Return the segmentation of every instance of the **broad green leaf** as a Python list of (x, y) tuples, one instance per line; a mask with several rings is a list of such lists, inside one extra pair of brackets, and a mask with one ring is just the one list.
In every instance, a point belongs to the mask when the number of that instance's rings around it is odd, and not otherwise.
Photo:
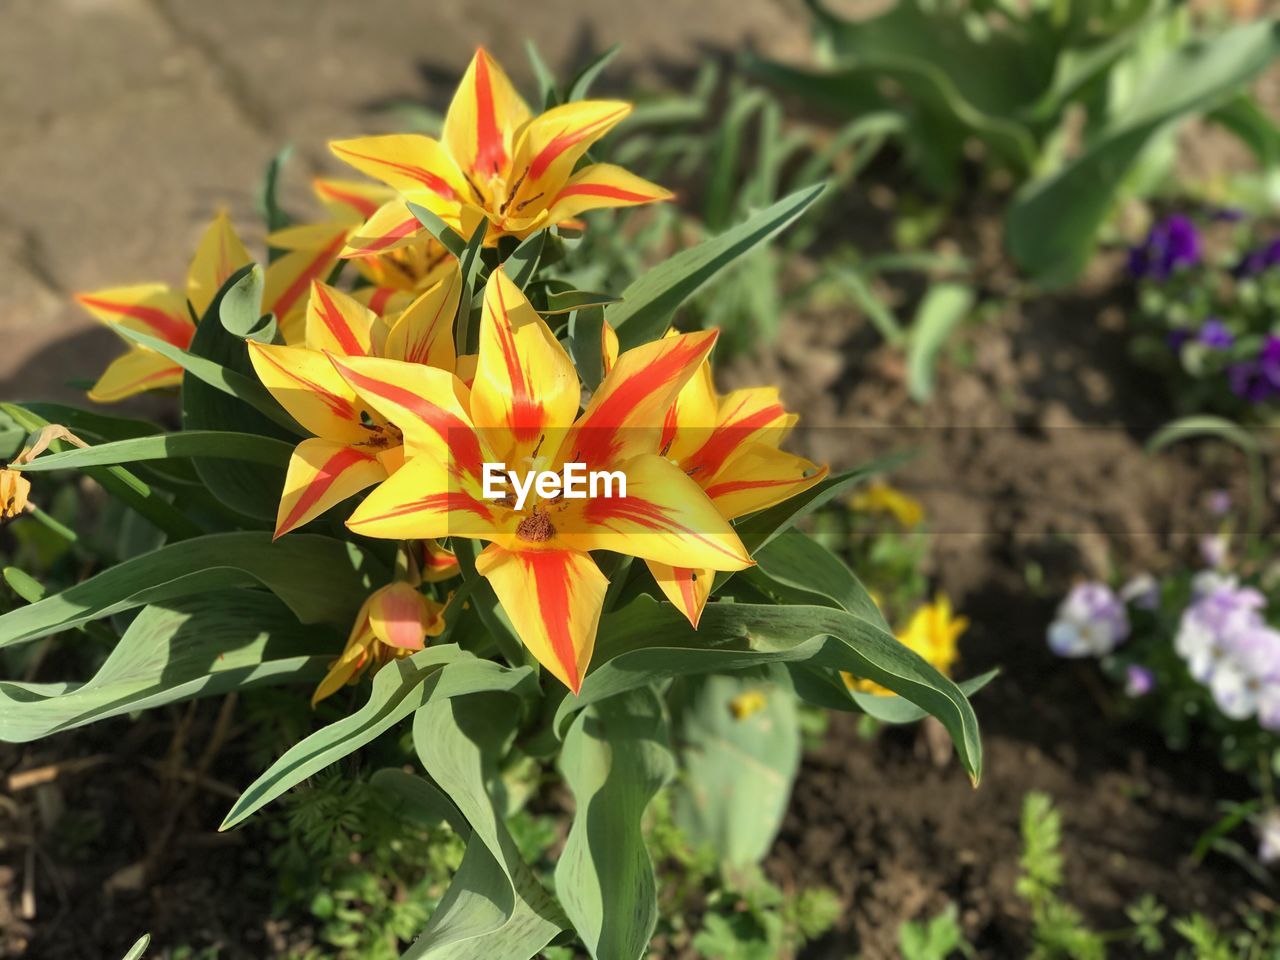
[(284, 602), (303, 623), (329, 623), (346, 630), (371, 587), (388, 582), (390, 573), (359, 546), (315, 535), (292, 534), (273, 543), (266, 532), (235, 532), (209, 535), (172, 544), (115, 565), (78, 584), (38, 602), (0, 615), (0, 647), (32, 640), (93, 620), (148, 604), (156, 604), (199, 593), (242, 586), (265, 586)]
[[(851, 698), (863, 712), (884, 723), (895, 724), (904, 724), (916, 722), (928, 715), (926, 711), (899, 696), (869, 693), (857, 691), (849, 691)], [(978, 692), (994, 679), (1000, 672), (998, 668), (958, 682), (958, 687), (968, 698)]]
[(358, 711), (309, 735), (289, 750), (249, 786), (231, 808), (220, 828), (225, 831), (302, 781), (368, 743), (426, 703), (480, 691), (527, 689), (533, 674), (527, 669), (516, 670), (468, 655), (452, 643), (425, 648), (407, 658), (394, 660), (382, 667), (374, 677), (368, 701)]
[(269, 593), (235, 590), (206, 593), (147, 607), (133, 620), (96, 674), (86, 682), (28, 683), (0, 681), (0, 739), (10, 742), (27, 742), (103, 719), (179, 701), (267, 684), (320, 678), (327, 663), (341, 648), (342, 636), (335, 631), (300, 624), (287, 607)]
[(72, 448), (61, 452), (43, 455), (18, 469), (28, 473), (176, 458), (209, 457), (231, 459), (274, 466), (282, 469), (286, 466), (293, 448), (290, 444), (274, 438), (253, 434), (222, 431), (191, 430), (176, 433), (134, 438), (82, 448)]
[(539, 96), (538, 100), (542, 105), (542, 109), (546, 111), (559, 104), (560, 99), (554, 74), (546, 64), (535, 44), (531, 38), (527, 38), (525, 42), (525, 49), (539, 89)]
[[(266, 228), (270, 233), (282, 229), (292, 224), (292, 219), (279, 203), (278, 194), (279, 181), (285, 165), (293, 154), (293, 146), (287, 144), (276, 153), (268, 162), (257, 204), (259, 212), (265, 221)], [(273, 250), (271, 258), (273, 261), (278, 251)]]
[(277, 330), (274, 318), (269, 315), (264, 317), (261, 311), (265, 282), (265, 276), (261, 267), (254, 263), (247, 270), (238, 273), (223, 291), (217, 316), (223, 328), (235, 337), (269, 343), (275, 339)]
[(569, 346), (583, 386), (593, 393), (603, 378), (602, 338), (604, 318), (603, 310), (598, 307), (587, 307), (576, 311), (570, 316), (568, 331)]
[(930, 287), (919, 307), (908, 335), (907, 364), (908, 389), (913, 399), (923, 403), (932, 396), (935, 369), (939, 353), (951, 334), (970, 311), (975, 297), (969, 287), (956, 283), (939, 283)]
[(592, 307), (605, 307), (623, 302), (618, 298), (608, 294), (572, 289), (548, 293), (546, 299), (547, 303), (546, 308), (539, 311), (543, 316), (555, 316)]
[(402, 817), (416, 821), (429, 828), (445, 822), (463, 839), (470, 837), (471, 829), (455, 805), (439, 787), (424, 778), (396, 766), (376, 771), (370, 778), (369, 783), (378, 793), (379, 802), (389, 810)]
[(738, 870), (759, 863), (768, 853), (785, 814), (800, 761), (801, 739), (795, 699), (785, 681), (785, 672), (780, 665), (732, 674), (678, 678), (671, 691), (673, 741), (677, 748), (682, 774), (673, 790), (672, 811), (677, 824), (695, 848), (710, 846), (725, 867)]
[[(475, 321), (479, 313), (481, 297), (476, 290), (480, 269), (483, 264), (481, 254), (489, 223), (482, 219), (473, 232), (459, 258), (459, 264), (462, 282), (457, 314), (455, 335), (457, 354), (462, 355), (474, 354), (478, 351), (479, 328)], [(473, 302), (477, 306), (473, 312)]]
[(555, 887), (559, 900), (592, 957), (601, 960), (639, 958), (645, 954), (658, 918), (653, 868), (641, 828), (641, 820), (650, 801), (675, 772), (663, 706), (650, 689), (642, 688), (594, 704), (579, 713), (566, 734), (559, 767), (575, 799), (575, 813), (555, 874)]
[(1162, 65), (1153, 70), (1122, 114), (1116, 117), (1078, 155), (1049, 176), (1028, 182), (1015, 198), (1008, 215), (1009, 250), (1024, 269), (1045, 283), (1068, 283), (1084, 268), (1098, 229), (1112, 208), (1116, 189), (1151, 139), (1167, 125), (1194, 113), (1211, 111), (1227, 102), (1280, 53), (1280, 25), (1268, 20), (1236, 27), (1209, 41), (1197, 39), (1169, 53)]
[(667, 677), (729, 672), (776, 663), (806, 663), (815, 667), (849, 672), (883, 685), (938, 718), (950, 733), (960, 758), (976, 783), (981, 770), (981, 750), (977, 720), (968, 701), (954, 683), (876, 624), (837, 608), (797, 605), (780, 606), (739, 603), (712, 603), (707, 606), (696, 631), (670, 606), (642, 597), (602, 620), (592, 666), (577, 697), (566, 697), (556, 716), (556, 729), (561, 732), (574, 712), (600, 700)]
[(532, 278), (538, 266), (547, 237), (546, 231), (539, 231), (521, 242), (502, 264), (504, 270), (515, 285), (523, 290)]
[(568, 923), (558, 905), (524, 863), (487, 785), (496, 780), (497, 764), (516, 731), (518, 706), (509, 695), (493, 693), (429, 701), (418, 710), (412, 727), (415, 746), (426, 771), (455, 804), (472, 829), (463, 862), (423, 933), (403, 956), (403, 960), (526, 960), (538, 954)]
[[(245, 340), (227, 327), (240, 328), (256, 324), (261, 294), (261, 268), (252, 265), (228, 278), (197, 329), (189, 348), (190, 354), (219, 364), (224, 370), (253, 380), (258, 387)], [(211, 493), (227, 507), (246, 517), (267, 523), (275, 519), (285, 476), (284, 468), (236, 460), (200, 458), (194, 460), (195, 469)], [(284, 440), (295, 439), (270, 416), (210, 385), (188, 370), (183, 377), (181, 398), (183, 431), (223, 431), (249, 433)], [(280, 415), (288, 417), (272, 397), (270, 401)], [(228, 308), (225, 321), (219, 321), (224, 303)]]
[(678, 307), (707, 281), (794, 222), (823, 192), (825, 185), (819, 184), (796, 192), (749, 217), (746, 221), (667, 260), (633, 281), (622, 293), (622, 302), (610, 305), (606, 310), (606, 319), (618, 332), (621, 348), (625, 350), (656, 338), (664, 332)]
[(460, 260), (467, 247), (467, 241), (449, 226), (437, 214), (426, 208), (414, 203), (407, 203), (408, 209), (428, 231), (438, 241), (451, 253)]
[(874, 624), (887, 633), (892, 632), (880, 609), (848, 566), (833, 553), (804, 533), (789, 531), (775, 538), (752, 556), (758, 565), (753, 571), (775, 582), (814, 597), (824, 598), (850, 613)]

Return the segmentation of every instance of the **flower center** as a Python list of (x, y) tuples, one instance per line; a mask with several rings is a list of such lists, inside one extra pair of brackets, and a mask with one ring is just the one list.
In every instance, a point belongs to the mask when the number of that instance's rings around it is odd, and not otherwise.
[(549, 540), (555, 535), (555, 528), (547, 513), (536, 509), (533, 513), (523, 518), (517, 526), (516, 531), (516, 536), (528, 542), (541, 543)]
[(399, 428), (389, 423), (371, 423), (361, 424), (369, 433), (369, 437), (359, 445), (377, 451), (383, 451), (401, 445), (403, 441), (403, 435)]

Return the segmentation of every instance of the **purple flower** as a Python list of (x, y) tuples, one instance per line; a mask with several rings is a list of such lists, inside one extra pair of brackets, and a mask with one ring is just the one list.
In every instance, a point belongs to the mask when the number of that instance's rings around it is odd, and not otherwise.
[(1056, 618), (1048, 627), (1047, 640), (1052, 651), (1059, 656), (1073, 658), (1092, 656), (1099, 657), (1111, 653), (1129, 634), (1128, 614), (1123, 602), (1109, 586), (1099, 582), (1085, 582), (1075, 585), (1058, 607)]
[(1209, 348), (1221, 350), (1229, 349), (1235, 343), (1235, 338), (1233, 334), (1221, 320), (1215, 317), (1207, 319), (1201, 327), (1197, 337), (1198, 342)]
[(1209, 492), (1206, 497), (1205, 504), (1210, 514), (1217, 517), (1224, 517), (1229, 514), (1232, 508), (1232, 500), (1230, 492), (1225, 489), (1217, 489)]
[(1253, 402), (1263, 402), (1280, 394), (1280, 336), (1268, 334), (1259, 353), (1255, 358), (1234, 364), (1228, 370), (1228, 377), (1231, 389), (1236, 395)]
[(1169, 217), (1153, 226), (1143, 244), (1131, 248), (1129, 255), (1129, 272), (1136, 278), (1149, 277), (1157, 281), (1164, 281), (1175, 269), (1193, 266), (1200, 261), (1200, 238), (1198, 230), (1192, 221), (1184, 215), (1177, 214)]
[(1238, 279), (1257, 276), (1280, 263), (1280, 238), (1245, 252), (1231, 271), (1232, 275)]
[(1184, 328), (1178, 328), (1169, 331), (1167, 335), (1167, 343), (1170, 350), (1175, 353), (1180, 353), (1183, 347), (1187, 343), (1193, 339), (1193, 332)]
[(1131, 664), (1126, 669), (1126, 675), (1125, 692), (1128, 697), (1135, 698), (1145, 696), (1155, 687), (1155, 678), (1153, 672), (1147, 667), (1137, 664)]

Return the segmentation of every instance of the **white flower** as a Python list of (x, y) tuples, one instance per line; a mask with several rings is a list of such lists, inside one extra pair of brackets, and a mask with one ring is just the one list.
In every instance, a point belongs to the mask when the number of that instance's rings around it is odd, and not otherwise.
[(1128, 635), (1129, 627), (1127, 612), (1123, 604), (1112, 590), (1103, 583), (1087, 582), (1074, 586), (1058, 607), (1056, 619), (1050, 624), (1047, 633), (1047, 642), (1053, 652), (1061, 657), (1100, 657), (1113, 651)]

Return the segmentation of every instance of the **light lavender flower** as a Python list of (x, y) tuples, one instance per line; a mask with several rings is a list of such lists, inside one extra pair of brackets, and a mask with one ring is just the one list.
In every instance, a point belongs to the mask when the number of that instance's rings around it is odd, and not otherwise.
[(1210, 569), (1223, 569), (1228, 565), (1230, 540), (1227, 535), (1219, 533), (1202, 536), (1198, 544), (1202, 560)]
[(1058, 607), (1055, 620), (1048, 627), (1047, 638), (1051, 650), (1059, 656), (1073, 658), (1093, 656), (1100, 657), (1112, 652), (1129, 634), (1129, 623), (1127, 611), (1122, 601), (1111, 588), (1101, 582), (1085, 582), (1075, 585)]
[(1126, 676), (1125, 691), (1126, 695), (1132, 698), (1142, 697), (1151, 692), (1155, 685), (1155, 675), (1149, 668), (1139, 664), (1131, 664), (1126, 669)]
[(1206, 495), (1205, 502), (1208, 512), (1217, 517), (1223, 517), (1230, 513), (1232, 506), (1232, 499), (1229, 490), (1219, 488), (1211, 491)]
[(1143, 572), (1134, 576), (1121, 587), (1119, 595), (1122, 600), (1140, 609), (1153, 610), (1158, 607), (1160, 594), (1159, 585), (1155, 577), (1149, 573)]
[(1258, 860), (1265, 865), (1270, 866), (1280, 862), (1280, 807), (1273, 807), (1262, 814), (1256, 819), (1254, 825), (1259, 839)]

